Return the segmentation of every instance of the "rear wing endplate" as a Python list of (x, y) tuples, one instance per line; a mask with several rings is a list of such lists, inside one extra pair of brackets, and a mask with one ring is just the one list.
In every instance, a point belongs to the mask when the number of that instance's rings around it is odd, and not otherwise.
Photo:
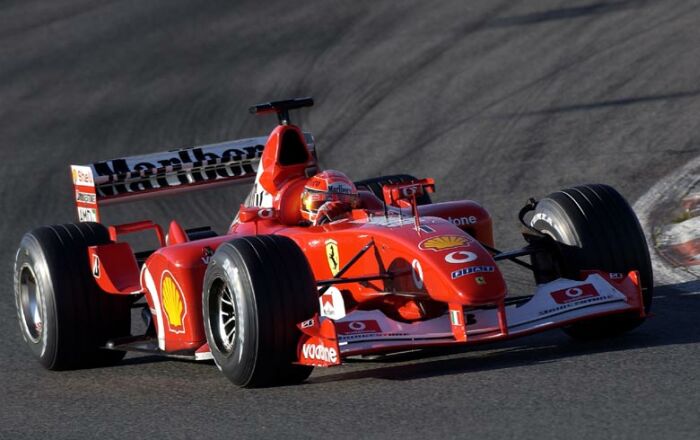
[[(209, 188), (221, 185), (250, 183), (254, 182), (267, 137), (252, 138), (167, 151), (165, 152), (119, 158), (86, 165), (71, 165), (72, 178), (79, 221), (100, 221), (100, 208), (109, 204), (165, 195), (190, 190)], [(315, 148), (313, 137), (310, 133), (304, 133), (305, 140), (312, 156)]]

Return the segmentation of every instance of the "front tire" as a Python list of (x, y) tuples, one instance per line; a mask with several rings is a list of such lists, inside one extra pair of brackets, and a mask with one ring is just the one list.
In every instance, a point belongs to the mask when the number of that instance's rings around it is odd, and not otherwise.
[(87, 250), (88, 246), (109, 243), (109, 236), (106, 228), (96, 223), (82, 223), (40, 227), (24, 235), (16, 256), (14, 271), (15, 298), (21, 334), (34, 355), (45, 368), (52, 370), (61, 370), (111, 364), (123, 359), (125, 352), (101, 349), (110, 338), (129, 336), (130, 330), (131, 303), (130, 298), (110, 295), (100, 290), (91, 273)]
[(230, 381), (241, 387), (259, 387), (279, 384), (303, 382), (310, 374), (312, 367), (293, 364), (297, 358), (296, 349), (301, 333), (295, 325), (310, 318), (318, 311), (318, 297), (314, 278), (305, 256), (299, 247), (288, 237), (271, 235), (239, 238), (221, 245), (211, 259), (204, 278), (203, 309), (206, 338), (216, 364)]
[[(553, 238), (559, 244), (552, 268), (545, 259), (536, 256), (532, 259), (536, 269), (536, 277), (540, 283), (543, 274), (554, 274), (567, 278), (578, 278), (581, 270), (598, 270), (625, 273), (635, 269), (639, 272), (645, 311), (650, 312), (653, 292), (653, 279), (650, 256), (645, 237), (636, 215), (625, 199), (612, 187), (600, 184), (588, 184), (558, 191), (549, 195), (538, 202), (530, 222), (533, 228)], [(599, 338), (623, 333), (640, 325), (645, 319), (634, 316), (617, 315), (580, 322), (563, 329), (567, 334), (578, 339)]]

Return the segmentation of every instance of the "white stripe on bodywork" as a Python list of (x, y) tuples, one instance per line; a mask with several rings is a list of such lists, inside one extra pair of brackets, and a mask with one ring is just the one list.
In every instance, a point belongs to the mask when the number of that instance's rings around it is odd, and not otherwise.
[(153, 303), (157, 316), (157, 333), (159, 350), (165, 350), (165, 345), (164, 326), (161, 306), (160, 304), (159, 295), (152, 276), (146, 266), (145, 264), (143, 267), (143, 278)]

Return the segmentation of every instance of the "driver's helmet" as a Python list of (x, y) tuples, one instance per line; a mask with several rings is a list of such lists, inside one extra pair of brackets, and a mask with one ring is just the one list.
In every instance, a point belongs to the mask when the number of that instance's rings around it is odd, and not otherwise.
[(320, 208), (325, 204), (332, 201), (336, 211), (339, 206), (347, 212), (351, 210), (359, 207), (360, 202), (358, 192), (354, 184), (344, 173), (333, 170), (326, 170), (315, 175), (308, 179), (301, 197), (301, 215), (305, 220), (315, 224), (317, 220), (317, 215)]

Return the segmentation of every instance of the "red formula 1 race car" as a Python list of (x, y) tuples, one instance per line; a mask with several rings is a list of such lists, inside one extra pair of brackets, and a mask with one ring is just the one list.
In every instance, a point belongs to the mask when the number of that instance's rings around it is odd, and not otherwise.
[[(639, 325), (649, 312), (653, 285), (648, 246), (634, 213), (619, 193), (606, 185), (586, 185), (555, 192), (538, 201), (532, 199), (519, 213), (526, 246), (506, 253), (495, 250), (490, 213), (472, 200), (430, 203), (434, 180), (399, 176), (386, 176), (354, 183), (338, 171), (318, 171), (313, 137), (289, 122), (289, 110), (314, 104), (310, 97), (258, 105), (250, 109), (255, 113), (277, 113), (280, 123), (268, 136), (71, 167), (79, 223), (38, 228), (24, 235), (17, 253), (14, 279), (17, 310), (23, 338), (42, 364), (51, 370), (117, 362), (130, 350), (196, 360), (212, 359), (232, 383), (248, 387), (304, 381), (315, 367), (339, 366), (347, 356), (395, 352), (419, 348), (498, 341), (560, 326), (573, 337), (590, 338), (620, 333)], [(100, 209), (112, 203), (223, 184), (252, 182), (252, 189), (226, 234), (218, 235), (208, 227), (186, 230), (173, 220), (166, 231), (150, 220), (107, 226), (100, 223)], [(497, 262), (509, 259), (533, 271), (537, 286), (530, 296), (510, 296)], [(152, 231), (161, 245), (153, 251), (135, 253), (123, 237), (138, 231)], [(141, 307), (147, 329), (143, 335), (132, 335), (131, 309)]]

